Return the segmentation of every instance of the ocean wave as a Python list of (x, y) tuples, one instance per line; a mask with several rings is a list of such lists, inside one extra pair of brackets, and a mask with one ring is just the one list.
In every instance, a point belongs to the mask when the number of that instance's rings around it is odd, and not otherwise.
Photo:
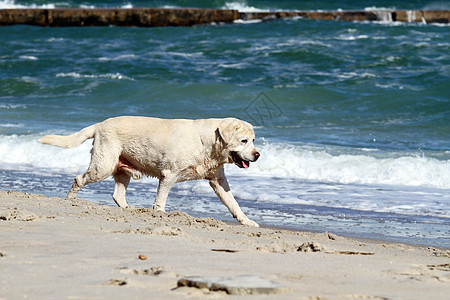
[(128, 61), (136, 58), (138, 57), (134, 54), (124, 54), (113, 57), (101, 57), (97, 59), (100, 61), (115, 61), (126, 60)]
[(227, 2), (222, 8), (223, 9), (236, 10), (240, 12), (268, 12), (271, 10), (257, 8), (252, 6), (249, 6), (246, 1), (235, 1), (231, 2)]
[(0, 127), (7, 128), (20, 128), (24, 127), (24, 124), (20, 124), (20, 123), (18, 124), (7, 123), (3, 124), (0, 124)]
[(234, 20), (233, 23), (236, 24), (252, 24), (261, 23), (264, 21), (261, 19), (245, 20), (239, 19), (238, 20)]
[(46, 4), (38, 5), (34, 4), (28, 5), (16, 4), (14, 0), (3, 0), (1, 1), (0, 2), (0, 9), (12, 9), (31, 8), (38, 8), (53, 9), (55, 8), (55, 4)]
[(40, 59), (35, 56), (27, 55), (23, 55), (19, 56), (20, 59), (27, 60), (35, 60), (33, 61), (38, 60)]
[[(363, 151), (359, 154), (346, 153), (340, 154), (334, 154), (324, 148), (312, 148), (282, 143), (266, 143), (262, 145), (258, 145), (258, 149), (262, 154), (258, 162), (252, 164), (248, 175), (285, 178), (295, 178), (314, 181), (347, 184), (383, 184), (403, 186), (419, 186), (450, 189), (450, 161), (418, 156), (412, 156), (384, 157), (376, 151), (377, 157), (370, 151)], [(84, 172), (88, 166), (91, 142), (87, 141), (78, 148), (70, 149), (63, 149), (41, 144), (36, 140), (40, 137), (10, 135), (12, 136), (0, 136), (0, 164), (3, 169), (43, 169), (70, 174)]]
[(102, 78), (107, 79), (124, 80), (122, 79), (129, 80), (135, 80), (132, 78), (118, 73), (112, 74), (114, 73), (98, 74), (82, 74), (75, 72), (70, 72), (68, 73), (60, 73), (56, 74), (56, 77), (64, 77), (83, 78)]
[[(130, 9), (134, 8), (133, 4), (131, 3), (126, 3), (120, 6), (116, 6), (121, 8), (124, 9)], [(92, 5), (90, 5), (80, 4), (79, 7), (85, 9), (94, 9), (98, 8), (98, 6)]]
[(350, 35), (346, 34), (344, 35), (340, 35), (336, 37), (337, 40), (348, 41), (354, 41), (360, 39), (370, 39), (370, 36), (366, 35)]
[(55, 147), (50, 147), (40, 144), (37, 140), (39, 136), (25, 136), (11, 135), (9, 136), (0, 136), (0, 164), (2, 169), (11, 170), (24, 170), (28, 171), (39, 170), (51, 170), (58, 172), (70, 174), (77, 173), (81, 173), (85, 171), (89, 163), (91, 143), (87, 142), (83, 144), (78, 148), (68, 149), (63, 149)]
[(26, 109), (28, 108), (27, 105), (23, 104), (16, 104), (4, 103), (0, 103), (0, 109)]
[[(54, 9), (58, 7), (77, 7), (85, 9), (94, 9), (100, 6), (85, 4), (74, 5), (74, 1), (63, 2), (59, 2), (43, 4), (19, 4), (14, 0), (0, 0), (0, 9), (38, 9), (36, 8), (43, 9)], [(126, 9), (130, 9), (134, 7), (132, 3), (128, 2), (123, 4), (115, 3), (114, 7), (118, 7)]]
[(283, 143), (277, 144), (268, 143), (260, 147), (261, 157), (258, 162), (252, 165), (256, 172), (261, 174), (280, 177), (297, 178), (325, 182), (331, 182), (345, 184), (384, 184), (406, 186), (423, 186), (450, 189), (450, 161), (418, 156), (405, 155), (397, 157), (379, 157), (371, 156), (369, 151), (365, 154), (332, 154), (326, 149), (310, 149), (299, 146), (291, 146)]
[(382, 7), (373, 6), (369, 7), (365, 7), (364, 10), (367, 11), (392, 11), (396, 10), (396, 7)]
[(129, 2), (130, 3), (126, 3), (120, 6), (122, 8), (126, 9), (130, 9), (134, 8), (133, 4)]
[[(125, 9), (130, 9), (135, 7), (131, 2), (117, 3), (108, 4), (107, 2), (104, 4), (99, 5), (91, 4), (83, 2), (83, 3), (74, 5), (73, 1), (63, 2), (59, 2), (43, 4), (20, 4), (13, 0), (0, 0), (0, 9), (24, 9), (28, 8), (33, 9), (33, 8), (54, 9), (58, 7), (77, 7), (85, 9), (93, 9), (106, 6), (107, 7), (119, 7)], [(247, 1), (230, 1), (232, 2), (227, 2), (220, 8), (223, 9), (237, 10), (241, 12), (267, 12), (271, 10), (257, 8), (252, 6), (248, 6)], [(177, 5), (171, 4), (166, 4), (159, 7), (172, 9), (174, 8), (178, 8), (182, 7)]]

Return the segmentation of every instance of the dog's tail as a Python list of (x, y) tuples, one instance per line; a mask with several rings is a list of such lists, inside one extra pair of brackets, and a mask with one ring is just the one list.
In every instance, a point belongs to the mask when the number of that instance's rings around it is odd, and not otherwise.
[(39, 139), (39, 142), (43, 144), (48, 144), (60, 147), (67, 148), (73, 148), (78, 146), (88, 139), (93, 138), (95, 133), (96, 124), (85, 128), (78, 132), (68, 136), (54, 135), (47, 135)]

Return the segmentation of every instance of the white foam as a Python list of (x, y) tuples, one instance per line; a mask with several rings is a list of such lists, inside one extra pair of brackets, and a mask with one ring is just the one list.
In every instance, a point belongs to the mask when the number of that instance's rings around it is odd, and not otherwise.
[(60, 73), (56, 74), (56, 77), (64, 77), (83, 78), (101, 78), (110, 79), (123, 80), (121, 79), (130, 80), (135, 80), (132, 78), (118, 73), (112, 74), (114, 73), (96, 74), (82, 74), (75, 72), (70, 72), (68, 73)]
[(238, 24), (251, 24), (262, 23), (263, 20), (259, 19), (248, 20), (244, 20), (238, 19), (239, 20), (234, 20), (233, 23)]
[[(450, 189), (450, 160), (440, 160), (430, 157), (406, 155), (394, 157), (384, 156), (377, 151), (367, 151), (361, 150), (359, 154), (343, 153), (332, 153), (333, 150), (318, 147), (314, 148), (306, 146), (264, 142), (266, 143), (256, 146), (261, 153), (261, 158), (256, 162), (251, 164), (250, 169), (244, 171), (247, 175), (284, 178), (294, 178), (319, 182), (346, 184), (383, 184), (402, 186), (419, 186), (443, 189)], [(0, 136), (0, 164), (2, 169), (50, 169), (58, 172), (69, 173), (80, 173), (85, 171), (89, 163), (91, 142), (87, 141), (79, 147), (71, 149), (65, 149), (41, 144), (36, 140), (41, 136), (12, 136)], [(242, 170), (230, 165), (227, 170), (231, 174), (242, 176)]]
[(396, 10), (396, 7), (382, 7), (370, 6), (372, 7), (367, 7), (363, 9), (366, 11), (392, 11)]
[(0, 127), (7, 128), (20, 128), (24, 127), (24, 124), (19, 124), (21, 123), (17, 124), (6, 123), (4, 124), (0, 124)]
[(26, 60), (38, 60), (38, 58), (34, 56), (26, 55), (22, 55), (18, 57), (21, 59)]
[(132, 9), (133, 8), (133, 4), (131, 3), (125, 3), (127, 4), (123, 4), (121, 7), (121, 8), (128, 9)]
[(0, 164), (2, 169), (23, 170), (35, 170), (38, 172), (44, 170), (50, 170), (67, 174), (80, 173), (84, 172), (89, 164), (91, 143), (87, 141), (78, 148), (68, 149), (64, 149), (52, 146), (40, 144), (37, 140), (40, 137), (34, 136), (22, 136), (12, 135), (10, 136), (0, 136)]
[[(32, 8), (54, 9), (57, 7), (68, 7), (72, 6), (72, 4), (67, 2), (59, 2), (43, 4), (40, 5), (36, 4), (29, 4), (25, 5), (21, 4), (17, 4), (16, 1), (12, 0), (0, 0), (0, 9), (19, 9)], [(97, 7), (94, 5), (80, 4), (79, 6), (80, 8), (89, 9), (93, 9)], [(120, 6), (120, 7), (125, 9), (129, 9), (133, 8), (133, 4), (129, 2)]]
[(0, 9), (11, 9), (30, 8), (38, 8), (53, 9), (55, 8), (55, 4), (49, 4), (35, 5), (37, 4), (26, 5), (16, 4), (14, 0), (3, 0), (1, 1), (0, 2)]
[(336, 37), (337, 40), (350, 41), (352, 41), (362, 39), (367, 39), (371, 38), (367, 35), (358, 35), (346, 34), (344, 35), (340, 35)]
[[(282, 204), (296, 204), (353, 209), (364, 211), (368, 211), (450, 217), (448, 208), (450, 181), (450, 160), (442, 161), (432, 158), (409, 156), (386, 158), (377, 158), (368, 155), (380, 155), (379, 151), (360, 151), (361, 154), (334, 154), (322, 148), (268, 142), (257, 146), (262, 155), (260, 159), (244, 171), (231, 164), (226, 166), (226, 172), (235, 197), (240, 200)], [(0, 169), (26, 172), (40, 176), (44, 174), (65, 174), (71, 177), (85, 172), (89, 164), (91, 144), (89, 140), (76, 148), (66, 149), (41, 144), (36, 140), (41, 136), (0, 135)], [(181, 197), (194, 195), (198, 198), (217, 199), (207, 181), (194, 181), (177, 184), (172, 192)], [(139, 183), (134, 182), (132, 186), (155, 192), (157, 182), (153, 179), (145, 179)]]
[(137, 56), (133, 54), (122, 54), (124, 55), (119, 55), (115, 57), (101, 57), (97, 59), (100, 61), (114, 61), (127, 60), (131, 60), (136, 58)]
[(0, 109), (25, 109), (28, 107), (24, 104), (16, 104), (4, 103), (0, 103)]
[(217, 65), (219, 66), (217, 67), (224, 68), (241, 69), (245, 69), (247, 67), (247, 63), (241, 62), (238, 63), (222, 64)]
[(269, 12), (269, 10), (265, 9), (261, 9), (251, 6), (248, 5), (246, 1), (234, 1), (232, 2), (228, 2), (221, 8), (223, 9), (236, 10), (240, 12)]
[(311, 149), (307, 147), (288, 145), (281, 143), (277, 144), (267, 143), (258, 149), (261, 153), (261, 158), (255, 163), (251, 164), (250, 172), (277, 177), (296, 178), (324, 182), (347, 184), (384, 184), (404, 186), (420, 186), (450, 189), (450, 160), (441, 160), (420, 156), (406, 156), (378, 158), (372, 155), (372, 151), (361, 151), (361, 154), (332, 154), (325, 149)]
[(95, 9), (95, 6), (93, 5), (80, 5), (80, 8), (87, 9)]

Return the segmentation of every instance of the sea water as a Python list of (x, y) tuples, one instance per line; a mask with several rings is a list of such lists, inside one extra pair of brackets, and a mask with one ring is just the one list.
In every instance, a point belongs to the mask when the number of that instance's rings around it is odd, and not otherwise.
[[(346, 22), (322, 21), (294, 18), (267, 22), (257, 21), (187, 27), (145, 28), (104, 27), (82, 28), (48, 28), (25, 26), (0, 27), (0, 188), (64, 197), (76, 175), (84, 172), (89, 162), (90, 140), (75, 149), (63, 149), (39, 144), (36, 139), (46, 134), (69, 134), (110, 117), (122, 115), (138, 115), (173, 118), (237, 117), (253, 123), (256, 134), (256, 145), (262, 156), (246, 170), (227, 164), (226, 171), (234, 195), (247, 215), (260, 224), (315, 231), (328, 231), (338, 234), (444, 247), (450, 247), (450, 33), (448, 25), (387, 22)], [(242, 11), (314, 9), (363, 9), (370, 6), (404, 9), (449, 8), (447, 4), (423, 1), (364, 1), (356, 6), (350, 1), (284, 1), (192, 1), (188, 6), (238, 9)], [(179, 209), (197, 216), (210, 216), (224, 220), (232, 220), (231, 215), (218, 199), (206, 181), (177, 183), (169, 194), (167, 210)], [(63, 1), (59, 2), (39, 1), (0, 1), (0, 8), (47, 7), (184, 7), (185, 1)], [(158, 180), (147, 178), (131, 182), (127, 196), (129, 204), (138, 207), (152, 207)], [(79, 194), (81, 198), (98, 203), (112, 205), (113, 180), (109, 180), (85, 186)]]

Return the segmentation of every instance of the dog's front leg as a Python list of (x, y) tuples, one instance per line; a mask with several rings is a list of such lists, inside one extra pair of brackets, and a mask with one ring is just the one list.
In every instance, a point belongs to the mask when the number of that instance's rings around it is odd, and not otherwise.
[(153, 208), (159, 211), (165, 211), (165, 207), (167, 198), (170, 190), (173, 185), (176, 181), (177, 179), (177, 175), (169, 171), (162, 171), (162, 175), (159, 181), (155, 202)]
[(260, 227), (257, 223), (249, 219), (242, 211), (232, 194), (228, 183), (224, 173), (223, 166), (217, 172), (216, 177), (209, 180), (210, 185), (213, 189), (221, 201), (229, 210), (234, 217), (243, 225), (254, 227)]

